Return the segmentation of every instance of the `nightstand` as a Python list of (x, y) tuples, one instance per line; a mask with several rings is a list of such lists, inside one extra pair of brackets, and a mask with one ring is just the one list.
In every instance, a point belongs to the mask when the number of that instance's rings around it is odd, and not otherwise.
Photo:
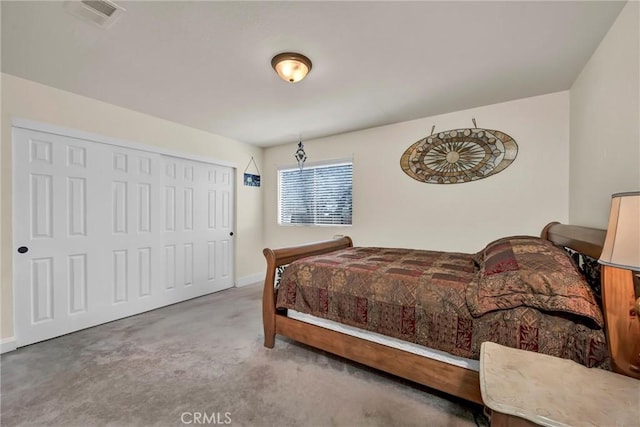
[(492, 427), (509, 427), (539, 425), (556, 427), (567, 426), (637, 427), (640, 423), (640, 380), (635, 379), (597, 368), (587, 368), (572, 361), (538, 353), (515, 349), (486, 341), (481, 347), (480, 366), (480, 383), (482, 398), (486, 406), (492, 410)]

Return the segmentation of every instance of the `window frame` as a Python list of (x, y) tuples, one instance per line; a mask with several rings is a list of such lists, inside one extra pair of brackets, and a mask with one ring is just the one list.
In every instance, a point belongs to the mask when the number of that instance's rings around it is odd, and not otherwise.
[(281, 219), (282, 200), (281, 177), (281, 172), (298, 171), (299, 169), (298, 165), (282, 165), (277, 168), (276, 187), (277, 185), (277, 204), (276, 221), (278, 226), (291, 227), (349, 227), (353, 226), (353, 158), (344, 158), (340, 159), (336, 159), (309, 163), (305, 163), (303, 170), (307, 169), (351, 165), (351, 224), (333, 224), (309, 223), (300, 223), (282, 222)]

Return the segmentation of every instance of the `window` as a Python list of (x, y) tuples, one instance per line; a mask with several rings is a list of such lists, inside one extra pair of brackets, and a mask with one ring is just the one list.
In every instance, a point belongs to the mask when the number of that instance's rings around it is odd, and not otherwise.
[(301, 171), (297, 168), (278, 170), (278, 224), (340, 225), (352, 225), (352, 162), (346, 162), (337, 163), (313, 166), (307, 166)]

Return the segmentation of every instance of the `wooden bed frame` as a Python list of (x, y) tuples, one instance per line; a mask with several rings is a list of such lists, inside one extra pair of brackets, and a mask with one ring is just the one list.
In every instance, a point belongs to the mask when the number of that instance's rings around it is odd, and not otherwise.
[[(263, 293), (263, 322), (265, 338), (264, 347), (273, 348), (276, 334), (281, 335), (302, 343), (412, 381), (482, 405), (478, 372), (421, 356), (286, 317), (286, 310), (277, 310), (275, 306), (275, 293), (274, 284), (277, 267), (286, 265), (300, 258), (322, 254), (354, 246), (350, 237), (342, 237), (337, 239), (273, 250), (268, 248), (263, 251), (267, 261), (267, 269)], [(554, 221), (543, 228), (541, 234), (542, 238), (597, 259), (600, 255), (606, 234), (605, 230), (560, 224)], [(609, 297), (618, 291), (603, 287), (605, 306), (605, 321), (609, 324), (612, 320), (620, 318), (620, 310), (607, 309), (606, 301), (619, 299)], [(625, 347), (623, 338), (618, 337), (618, 345)], [(620, 295), (628, 299), (628, 290)]]

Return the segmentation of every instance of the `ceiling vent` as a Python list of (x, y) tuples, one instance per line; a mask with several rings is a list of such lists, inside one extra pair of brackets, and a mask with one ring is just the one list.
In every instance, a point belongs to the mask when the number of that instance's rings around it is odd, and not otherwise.
[(123, 13), (125, 9), (108, 0), (83, 0), (81, 1), (70, 1), (66, 2), (66, 9), (75, 16), (99, 26), (103, 28), (109, 28)]

